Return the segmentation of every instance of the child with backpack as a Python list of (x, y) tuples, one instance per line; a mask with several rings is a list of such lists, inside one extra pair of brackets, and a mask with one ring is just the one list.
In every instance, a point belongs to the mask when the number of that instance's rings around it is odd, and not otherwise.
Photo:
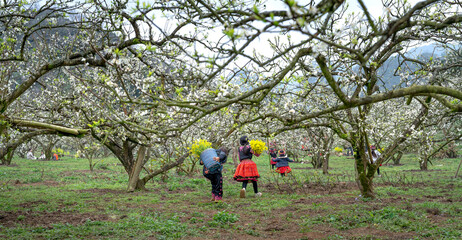
[(274, 160), (276, 163), (276, 168), (277, 166), (276, 172), (280, 173), (282, 177), (284, 177), (286, 173), (290, 173), (292, 171), (290, 167), (289, 166), (289, 162), (294, 162), (294, 161), (287, 157), (287, 156), (284, 150), (280, 150), (279, 153), (279, 157)]
[(226, 163), (227, 159), (228, 151), (226, 148), (215, 149), (216, 152), (218, 157), (214, 157), (214, 161), (220, 162), (220, 166), (217, 168), (211, 169), (207, 169), (202, 160), (200, 162), (201, 165), (204, 165), (203, 169), (203, 173), (204, 177), (205, 177), (211, 181), (212, 189), (212, 201), (213, 201), (217, 202), (222, 201), (223, 193), (223, 183), (222, 172), (223, 168), (222, 164)]

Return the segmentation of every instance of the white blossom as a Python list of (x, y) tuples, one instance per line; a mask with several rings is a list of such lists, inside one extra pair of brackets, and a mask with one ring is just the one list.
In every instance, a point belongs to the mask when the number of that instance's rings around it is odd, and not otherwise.
[(318, 11), (319, 10), (315, 7), (317, 6), (312, 6), (311, 8), (310, 6), (309, 12), (311, 15), (315, 15)]

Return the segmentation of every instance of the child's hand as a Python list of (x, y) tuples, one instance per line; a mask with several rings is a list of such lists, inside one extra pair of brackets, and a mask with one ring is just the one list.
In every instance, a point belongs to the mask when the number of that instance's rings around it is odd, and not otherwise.
[(218, 162), (219, 161), (219, 157), (214, 157), (213, 160)]
[(254, 149), (251, 149), (250, 152), (257, 157), (259, 157), (261, 154), (262, 153), (258, 154), (257, 153), (252, 150)]
[(205, 174), (208, 174), (209, 172), (209, 170), (205, 170)]

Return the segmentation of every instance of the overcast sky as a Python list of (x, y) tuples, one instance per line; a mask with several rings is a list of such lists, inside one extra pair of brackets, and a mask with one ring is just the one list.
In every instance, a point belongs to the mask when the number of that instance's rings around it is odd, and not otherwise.
[[(383, 7), (382, 0), (363, 0), (368, 10), (373, 18), (377, 18), (384, 13)], [(271, 54), (272, 50), (268, 47), (267, 40), (273, 38), (267, 34), (263, 35), (253, 43), (250, 46), (254, 46), (249, 49), (258, 49), (260, 53), (266, 53)], [(286, 5), (283, 0), (266, 0), (266, 10), (287, 10)], [(349, 5), (347, 13), (348, 12), (362, 13), (363, 11), (359, 4), (357, 0), (346, 0), (346, 4), (350, 4)], [(420, 0), (406, 0), (413, 6)], [(292, 38), (297, 38), (297, 34), (292, 32)], [(301, 2), (304, 0), (295, 0)]]

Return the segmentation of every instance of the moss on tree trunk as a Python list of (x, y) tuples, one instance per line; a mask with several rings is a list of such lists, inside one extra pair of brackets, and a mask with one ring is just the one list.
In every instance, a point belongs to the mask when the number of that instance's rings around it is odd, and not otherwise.
[(358, 186), (361, 192), (361, 195), (365, 198), (369, 198), (374, 199), (375, 197), (373, 183), (374, 174), (376, 170), (376, 168), (374, 165), (364, 161), (356, 148), (355, 151), (354, 156), (355, 160), (356, 164), (355, 163), (357, 174), (357, 180)]

